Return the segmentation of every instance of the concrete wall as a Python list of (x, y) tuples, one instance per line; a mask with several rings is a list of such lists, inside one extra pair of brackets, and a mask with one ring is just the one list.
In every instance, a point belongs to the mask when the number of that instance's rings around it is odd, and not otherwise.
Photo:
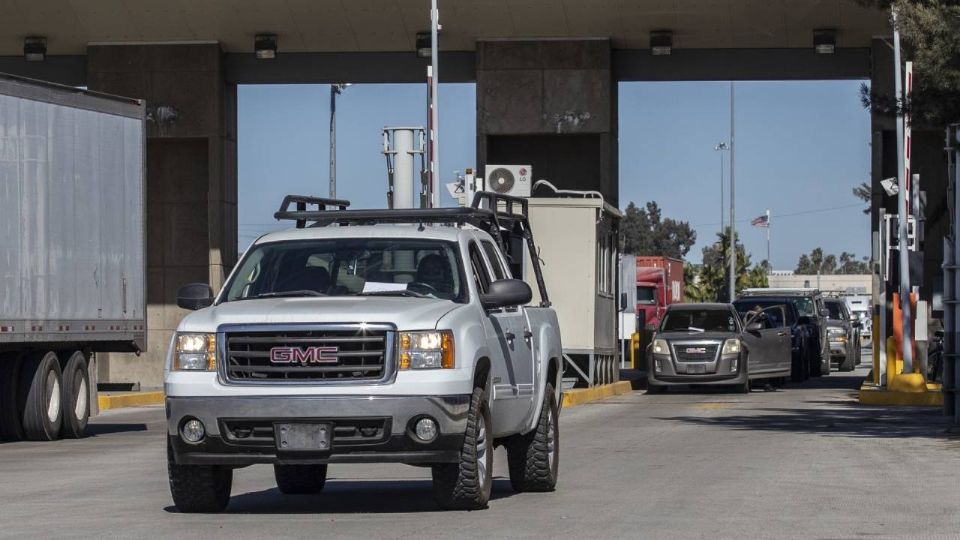
[(482, 174), (484, 164), (531, 164), (535, 179), (545, 178), (561, 188), (599, 190), (613, 206), (618, 205), (617, 86), (612, 74), (610, 41), (606, 39), (581, 40), (519, 40), (485, 41), (477, 43), (477, 160)]
[(768, 283), (770, 288), (787, 288), (810, 287), (817, 288), (825, 292), (835, 292), (853, 294), (870, 294), (872, 283), (872, 274), (862, 274), (823, 275), (819, 277), (814, 274), (779, 274), (775, 272), (768, 276)]
[(100, 366), (101, 382), (137, 382), (146, 387), (161, 386), (163, 358), (177, 324), (187, 312), (175, 307), (176, 292), (179, 286), (191, 282), (207, 282), (217, 289), (237, 260), (236, 86), (224, 82), (221, 48), (215, 44), (186, 45), (120, 45), (90, 46), (88, 52), (88, 83), (90, 89), (147, 100), (148, 112), (158, 106), (174, 107), (178, 117), (172, 121), (153, 120), (148, 123), (147, 156), (147, 283), (148, 350), (145, 356), (108, 354)]

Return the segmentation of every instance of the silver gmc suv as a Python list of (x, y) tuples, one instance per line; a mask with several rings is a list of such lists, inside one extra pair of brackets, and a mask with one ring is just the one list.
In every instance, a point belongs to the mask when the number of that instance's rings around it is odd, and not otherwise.
[(542, 302), (531, 306), (532, 290), (525, 281), (511, 278), (510, 267), (519, 268), (525, 253), (536, 253), (526, 214), (526, 200), (480, 193), (473, 207), (418, 210), (346, 210), (348, 202), (288, 195), (276, 217), (296, 221), (297, 228), (265, 235), (251, 245), (216, 296), (206, 284), (189, 284), (178, 291), (178, 305), (195, 311), (182, 320), (170, 345), (165, 374), (169, 484), (176, 507), (184, 512), (217, 512), (229, 505), (233, 468), (272, 463), (278, 488), (285, 493), (314, 493), (323, 489), (329, 463), (403, 463), (431, 467), (436, 498), (443, 508), (485, 508), (491, 492), (493, 447), (502, 444), (508, 449), (510, 480), (517, 491), (553, 491), (558, 472), (558, 423), (562, 350), (556, 313), (551, 309), (537, 259), (528, 262)]

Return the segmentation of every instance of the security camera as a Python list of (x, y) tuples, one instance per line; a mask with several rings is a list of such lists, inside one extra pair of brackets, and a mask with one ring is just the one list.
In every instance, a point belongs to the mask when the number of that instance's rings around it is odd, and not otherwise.
[(880, 181), (881, 185), (888, 196), (896, 196), (899, 191), (899, 187), (897, 183), (897, 178), (891, 177)]

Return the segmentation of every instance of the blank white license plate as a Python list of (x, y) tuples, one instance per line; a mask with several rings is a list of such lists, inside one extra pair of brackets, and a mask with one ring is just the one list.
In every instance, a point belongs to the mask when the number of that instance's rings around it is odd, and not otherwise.
[(331, 424), (317, 423), (279, 423), (274, 425), (276, 446), (279, 451), (330, 451), (332, 428)]
[(706, 370), (706, 366), (701, 364), (687, 364), (687, 373), (692, 374), (704, 374)]

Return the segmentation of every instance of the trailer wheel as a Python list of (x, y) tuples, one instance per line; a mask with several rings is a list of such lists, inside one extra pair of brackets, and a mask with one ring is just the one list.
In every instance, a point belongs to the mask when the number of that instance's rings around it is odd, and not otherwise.
[(19, 354), (11, 353), (0, 357), (0, 439), (9, 442), (21, 441), (24, 437), (22, 422), (22, 413), (19, 401), (19, 374), (21, 362)]
[(64, 438), (80, 438), (84, 437), (90, 413), (90, 395), (88, 366), (86, 356), (80, 351), (74, 351), (66, 361), (63, 368), (63, 429), (62, 434)]
[(25, 435), (28, 440), (51, 441), (59, 438), (63, 414), (62, 399), (62, 373), (58, 359), (54, 351), (44, 353), (36, 353), (27, 357), (21, 366), (20, 381), (25, 393), (23, 401), (23, 426)]

